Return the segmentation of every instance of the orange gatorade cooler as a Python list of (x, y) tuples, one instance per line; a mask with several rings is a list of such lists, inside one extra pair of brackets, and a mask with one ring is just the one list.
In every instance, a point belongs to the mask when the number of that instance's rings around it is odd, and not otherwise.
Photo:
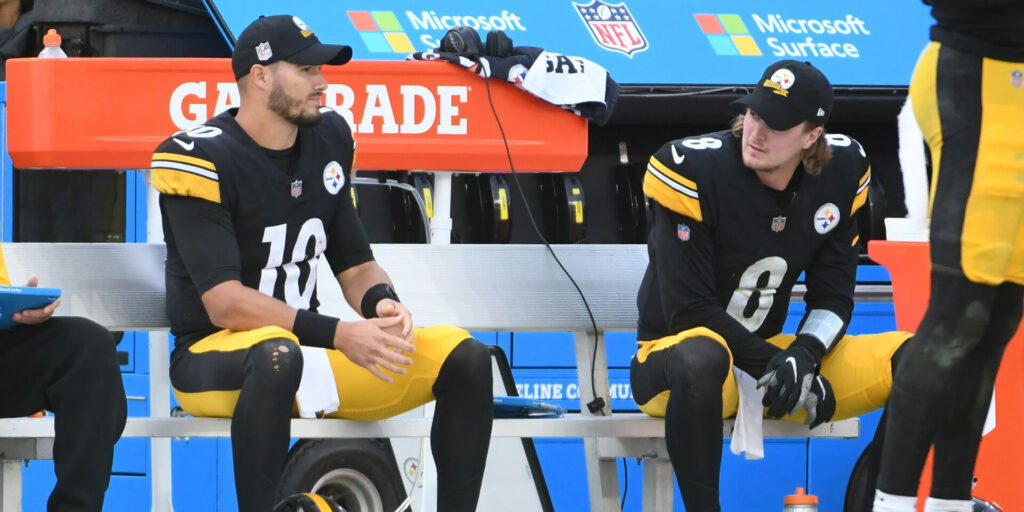
[[(1024, 510), (1024, 488), (1020, 475), (1021, 467), (1024, 462), (1024, 438), (1020, 437), (1024, 429), (1024, 336), (1024, 330), (1018, 329), (1005, 351), (1000, 369), (995, 382), (995, 427), (982, 438), (975, 472), (978, 482), (974, 490), (974, 496), (999, 504), (1004, 510)], [(871, 258), (888, 269), (891, 277), (896, 316), (897, 329), (909, 331), (916, 330), (927, 308), (930, 290), (930, 271), (929, 244), (924, 242), (905, 242), (877, 240), (869, 242), (868, 253)], [(928, 457), (919, 489), (919, 496), (927, 496), (931, 482), (931, 456)]]

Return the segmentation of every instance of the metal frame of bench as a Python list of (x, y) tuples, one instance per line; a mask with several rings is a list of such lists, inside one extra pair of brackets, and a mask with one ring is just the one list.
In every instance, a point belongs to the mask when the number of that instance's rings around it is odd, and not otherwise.
[[(604, 332), (636, 330), (636, 292), (648, 260), (645, 245), (570, 245), (553, 247), (588, 299), (598, 331), (596, 336), (578, 294), (543, 245), (431, 245), (391, 244), (374, 246), (375, 257), (388, 272), (417, 326), (450, 324), (477, 331), (572, 331), (575, 339), (581, 412), (554, 419), (495, 419), (492, 437), (583, 437), (591, 510), (611, 511), (620, 508), (616, 456), (645, 458), (643, 510), (670, 510), (673, 496), (672, 469), (665, 453), (663, 420), (636, 413), (612, 414), (608, 398), (603, 409), (592, 414), (585, 405), (594, 398), (590, 372), (593, 358), (593, 381), (597, 389), (609, 390)], [(12, 243), (3, 246), (9, 273), (15, 284), (35, 272), (43, 285), (63, 288), (63, 298), (57, 314), (89, 317), (112, 330), (150, 331), (150, 417), (129, 418), (123, 437), (151, 437), (153, 511), (167, 511), (171, 508), (170, 437), (230, 437), (230, 419), (170, 418), (168, 341), (163, 266), (166, 252), (163, 244), (102, 244)], [(21, 460), (52, 458), (53, 418), (0, 419), (0, 512), (19, 510), (21, 492)], [(329, 419), (292, 419), (293, 438), (429, 437), (430, 418), (402, 417), (372, 422)], [(763, 428), (767, 437), (824, 437), (853, 438), (859, 435), (859, 418), (809, 428), (797, 423), (766, 419)], [(325, 262), (317, 279), (321, 311), (351, 320), (359, 317), (348, 308)], [(882, 285), (857, 290), (866, 300), (891, 300), (891, 291)], [(724, 422), (724, 435), (731, 436), (733, 421)], [(803, 295), (800, 288), (793, 293), (796, 301)]]

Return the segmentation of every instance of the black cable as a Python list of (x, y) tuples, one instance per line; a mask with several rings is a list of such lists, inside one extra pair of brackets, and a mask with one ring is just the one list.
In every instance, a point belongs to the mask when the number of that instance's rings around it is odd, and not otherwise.
[(591, 412), (595, 413), (600, 410), (601, 415), (605, 415), (603, 410), (605, 403), (603, 397), (598, 394), (595, 381), (594, 370), (596, 366), (597, 342), (598, 332), (594, 316), (587, 300), (578, 284), (560, 260), (539, 228), (530, 209), (513, 163), (508, 141), (494, 104), (489, 84), (490, 76), (490, 69), (488, 65), (483, 67), (486, 91), (491, 110), (501, 134), (513, 180), (516, 186), (533, 229), (560, 268), (570, 281), (579, 295), (584, 305), (592, 325), (595, 341), (594, 349), (592, 355), (590, 373), (591, 388), (595, 398), (586, 405)]
[(626, 457), (621, 458), (623, 467), (623, 472), (624, 486), (621, 498), (620, 505), (620, 511), (624, 511), (624, 505), (628, 491), (628, 470), (626, 461)]
[(695, 89), (691, 87), (681, 87), (677, 86), (669, 87), (643, 86), (625, 86), (621, 89), (624, 94), (628, 94), (630, 98), (657, 98), (695, 96), (722, 93), (737, 93), (745, 95), (751, 93), (752, 89), (748, 87), (738, 86), (729, 86), (706, 89), (705, 88)]

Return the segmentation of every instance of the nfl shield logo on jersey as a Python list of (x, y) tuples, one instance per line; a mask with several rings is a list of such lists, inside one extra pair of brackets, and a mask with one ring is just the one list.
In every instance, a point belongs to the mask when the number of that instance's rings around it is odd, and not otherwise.
[(294, 198), (298, 198), (302, 193), (302, 180), (296, 180), (291, 183), (291, 196)]
[(785, 227), (786, 221), (786, 217), (782, 216), (778, 216), (773, 218), (771, 225), (771, 230), (774, 232), (781, 232)]
[(648, 42), (625, 3), (612, 4), (599, 0), (593, 0), (588, 4), (581, 4), (573, 3), (582, 19), (589, 29), (594, 40), (597, 44), (606, 49), (623, 53), (631, 58), (633, 53), (648, 49)]
[(690, 238), (690, 229), (687, 225), (683, 224), (677, 224), (677, 237), (682, 241), (688, 241)]

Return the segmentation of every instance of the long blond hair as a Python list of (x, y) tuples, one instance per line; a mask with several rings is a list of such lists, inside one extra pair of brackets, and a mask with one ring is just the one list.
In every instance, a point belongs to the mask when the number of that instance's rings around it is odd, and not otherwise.
[[(815, 142), (808, 148), (803, 150), (801, 154), (801, 160), (807, 173), (816, 176), (820, 174), (822, 169), (829, 161), (831, 157), (831, 149), (826, 140), (826, 134), (823, 129), (821, 134)], [(744, 114), (740, 114), (733, 118), (731, 129), (732, 134), (737, 138), (741, 138), (743, 132)], [(813, 129), (815, 125), (805, 121), (803, 124), (805, 131), (809, 131)]]

